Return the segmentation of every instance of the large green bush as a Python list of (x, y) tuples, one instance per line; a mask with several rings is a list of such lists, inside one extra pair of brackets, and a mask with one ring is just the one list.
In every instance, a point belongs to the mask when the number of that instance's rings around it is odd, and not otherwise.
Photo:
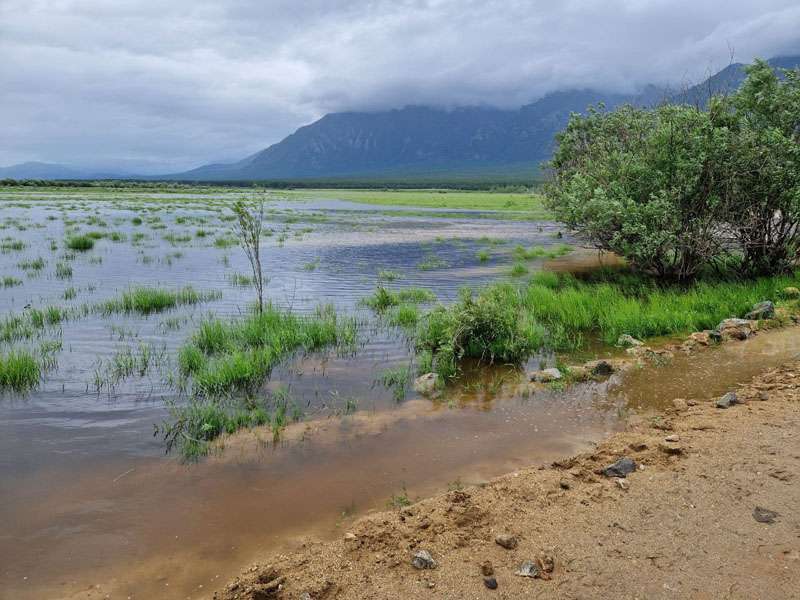
[(762, 274), (786, 271), (797, 258), (800, 215), (800, 89), (797, 73), (784, 73), (781, 78), (765, 63), (758, 61), (748, 69), (747, 79), (741, 89), (730, 96), (711, 99), (707, 108), (666, 104), (652, 110), (626, 106), (610, 112), (598, 107), (583, 115), (573, 115), (566, 129), (557, 136), (557, 149), (549, 166), (553, 175), (546, 189), (547, 204), (556, 216), (597, 248), (617, 253), (638, 269), (676, 280), (689, 280), (708, 267), (731, 265), (730, 256), (736, 257), (745, 271)]

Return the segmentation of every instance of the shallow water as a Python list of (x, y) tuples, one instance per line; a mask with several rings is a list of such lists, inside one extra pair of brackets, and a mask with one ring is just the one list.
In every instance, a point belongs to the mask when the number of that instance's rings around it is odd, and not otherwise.
[[(555, 224), (449, 217), (386, 214), (387, 208), (329, 200), (271, 202), (268, 225), (276, 231), (264, 246), (271, 301), (299, 312), (311, 312), (321, 301), (360, 315), (364, 344), (354, 357), (313, 356), (292, 360), (274, 373), (270, 386), (285, 385), (306, 411), (306, 422), (290, 426), (277, 444), (265, 432), (244, 434), (229, 441), (222, 454), (188, 466), (167, 455), (152, 426), (168, 417), (164, 402), (177, 397), (167, 378), (173, 367), (168, 359), (142, 377), (131, 378), (98, 393), (92, 379), (119, 350), (146, 342), (170, 357), (206, 314), (239, 315), (253, 299), (251, 290), (230, 284), (230, 273), (247, 273), (247, 264), (238, 247), (218, 248), (212, 242), (228, 229), (225, 204), (236, 192), (221, 200), (207, 195), (141, 194), (26, 196), (22, 201), (0, 197), (0, 237), (25, 241), (25, 250), (0, 253), (0, 274), (19, 277), (23, 285), (0, 289), (0, 312), (17, 314), (29, 303), (35, 307), (101, 302), (136, 284), (221, 291), (220, 299), (147, 317), (93, 315), (65, 322), (46, 337), (63, 341), (57, 369), (47, 373), (41, 387), (24, 398), (8, 394), (0, 402), (0, 598), (87, 597), (90, 584), (113, 597), (180, 598), (205, 596), (260, 553), (283, 547), (299, 535), (340, 535), (354, 514), (385, 506), (392, 495), (421, 496), (584, 449), (618, 425), (621, 408), (658, 406), (677, 396), (715, 395), (766, 366), (780, 363), (800, 351), (798, 337), (788, 330), (701, 353), (693, 360), (680, 356), (664, 367), (633, 372), (622, 381), (577, 386), (564, 393), (540, 391), (531, 396), (517, 385), (517, 373), (507, 369), (482, 369), (438, 402), (409, 397), (399, 403), (375, 380), (384, 369), (409, 363), (409, 351), (402, 335), (379, 326), (357, 303), (375, 289), (379, 271), (392, 270), (401, 276), (388, 287), (419, 286), (432, 289), (443, 303), (454, 299), (460, 286), (476, 287), (507, 275), (513, 245), (550, 245), (557, 242)], [(57, 279), (54, 265), (64, 255), (65, 218), (82, 231), (119, 231), (127, 241), (99, 240), (91, 252), (75, 254), (72, 279)], [(598, 258), (581, 251), (546, 264), (557, 269), (589, 268)], [(48, 264), (33, 278), (16, 265), (41, 255)], [(342, 417), (339, 404), (355, 398), (359, 411)], [(446, 265), (432, 271), (417, 268), (433, 256)], [(190, 241), (171, 243), (164, 234), (191, 235)], [(481, 264), (475, 253), (489, 248), (492, 260)], [(77, 289), (74, 300), (62, 299), (65, 287)], [(132, 245), (134, 233), (143, 231), (149, 238)], [(85, 221), (91, 217), (107, 222), (107, 227)], [(134, 215), (145, 219), (141, 226), (130, 223)], [(532, 270), (545, 263), (531, 260)]]

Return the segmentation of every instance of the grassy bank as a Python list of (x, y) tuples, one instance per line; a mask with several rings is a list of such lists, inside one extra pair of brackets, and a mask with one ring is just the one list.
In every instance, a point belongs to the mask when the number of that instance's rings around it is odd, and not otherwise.
[(453, 306), (435, 308), (420, 320), (415, 337), (420, 371), (434, 370), (447, 380), (457, 374), (461, 358), (477, 358), (487, 362), (520, 363), (537, 350), (546, 349), (562, 352), (579, 350), (595, 339), (613, 345), (621, 334), (628, 334), (641, 339), (658, 336), (687, 334), (693, 331), (714, 328), (724, 318), (744, 316), (755, 303), (766, 300), (787, 304), (793, 311), (798, 309), (797, 300), (783, 299), (783, 289), (800, 285), (800, 273), (745, 281), (704, 281), (688, 287), (662, 286), (650, 279), (617, 272), (600, 273), (591, 281), (581, 281), (568, 275), (540, 272), (522, 287), (507, 283), (492, 285), (476, 295), (465, 292)]
[(310, 190), (296, 193), (306, 197), (319, 198), (332, 198), (382, 206), (414, 207), (440, 209), (460, 209), (494, 211), (512, 211), (530, 213), (541, 219), (547, 218), (549, 213), (544, 209), (541, 196), (533, 193), (511, 192), (430, 190)]

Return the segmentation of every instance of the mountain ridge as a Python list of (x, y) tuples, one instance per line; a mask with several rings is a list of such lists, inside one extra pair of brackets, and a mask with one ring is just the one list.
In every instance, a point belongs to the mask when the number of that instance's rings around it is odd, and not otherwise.
[[(446, 177), (451, 174), (477, 178), (491, 174), (495, 177), (520, 179), (526, 171), (533, 180), (541, 162), (550, 158), (555, 134), (563, 128), (572, 112), (584, 112), (587, 106), (603, 102), (609, 110), (623, 104), (650, 107), (664, 101), (703, 104), (713, 93), (723, 93), (737, 88), (745, 78), (743, 63), (732, 63), (700, 83), (677, 92), (650, 84), (637, 94), (623, 94), (584, 89), (556, 91), (517, 109), (471, 106), (448, 109), (416, 105), (371, 112), (350, 111), (326, 114), (315, 122), (302, 126), (282, 140), (236, 162), (207, 164), (184, 172), (146, 176), (118, 175), (121, 179), (192, 181), (314, 180)], [(109, 174), (103, 176), (67, 166), (44, 163), (25, 163), (0, 169), (0, 178), (67, 179), (116, 178)], [(776, 68), (800, 68), (800, 56), (781, 56), (767, 61)]]

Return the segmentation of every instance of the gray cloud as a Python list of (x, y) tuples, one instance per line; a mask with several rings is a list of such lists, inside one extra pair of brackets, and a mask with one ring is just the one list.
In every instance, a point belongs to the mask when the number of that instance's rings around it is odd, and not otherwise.
[(350, 0), (338, 2), (327, 0), (234, 0), (227, 2), (204, 0), (1, 0), (0, 7), (0, 165), (29, 160), (130, 167), (182, 169), (212, 160), (233, 160), (259, 149), (329, 111), (387, 108), (419, 103), (447, 106), (470, 104), (518, 106), (557, 89), (574, 87), (632, 91), (647, 83), (665, 84), (696, 81), (727, 64), (732, 47), (737, 61), (800, 52), (800, 8), (795, 0), (604, 0), (568, 0), (561, 2), (498, 0)]

